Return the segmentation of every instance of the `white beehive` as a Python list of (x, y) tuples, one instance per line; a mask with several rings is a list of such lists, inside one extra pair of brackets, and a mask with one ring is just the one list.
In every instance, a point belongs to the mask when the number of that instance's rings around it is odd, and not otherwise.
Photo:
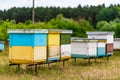
[(109, 55), (113, 54), (113, 47), (114, 39), (113, 41), (114, 36), (113, 38), (114, 32), (87, 32), (88, 38), (95, 39), (103, 38), (101, 39), (107, 39), (106, 43), (105, 47), (106, 45), (106, 54), (107, 52), (106, 56)]
[(107, 43), (113, 43), (113, 38), (114, 32), (87, 32), (88, 38), (95, 39), (107, 39)]
[(72, 51), (71, 57), (76, 58), (82, 58), (95, 57), (97, 56), (97, 40), (91, 39), (75, 39), (73, 40), (72, 41), (71, 46), (72, 50), (71, 53)]

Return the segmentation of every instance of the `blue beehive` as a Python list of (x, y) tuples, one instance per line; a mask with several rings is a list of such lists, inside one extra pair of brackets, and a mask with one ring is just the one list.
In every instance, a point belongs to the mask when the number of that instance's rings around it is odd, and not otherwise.
[(4, 42), (2, 41), (0, 41), (0, 50), (3, 51), (4, 49)]

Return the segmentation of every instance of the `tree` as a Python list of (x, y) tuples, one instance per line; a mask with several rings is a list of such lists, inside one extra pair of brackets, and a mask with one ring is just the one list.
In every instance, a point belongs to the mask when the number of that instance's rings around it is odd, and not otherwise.
[(109, 27), (109, 23), (106, 21), (101, 21), (97, 23), (96, 28), (96, 29), (100, 31), (104, 30), (104, 31), (108, 29)]
[(115, 37), (120, 37), (120, 19), (118, 18), (117, 18), (114, 20), (109, 22), (105, 21), (101, 21), (97, 23), (97, 30), (100, 31), (114, 31), (115, 33)]
[(115, 36), (115, 37), (120, 38), (120, 23), (118, 23), (116, 27)]
[(78, 20), (80, 21), (75, 21), (75, 20), (63, 17), (62, 13), (61, 15), (60, 13), (57, 17), (48, 22), (48, 24), (52, 25), (54, 29), (55, 28), (64, 29), (73, 30), (73, 35), (71, 36), (84, 37), (88, 37), (86, 35), (86, 31), (93, 31), (94, 30), (92, 26), (91, 26), (89, 22), (83, 19)]
[(100, 21), (104, 20), (107, 21), (111, 21), (117, 18), (118, 16), (118, 10), (116, 8), (112, 7), (113, 8), (105, 8), (101, 9), (99, 13), (98, 12), (97, 20)]

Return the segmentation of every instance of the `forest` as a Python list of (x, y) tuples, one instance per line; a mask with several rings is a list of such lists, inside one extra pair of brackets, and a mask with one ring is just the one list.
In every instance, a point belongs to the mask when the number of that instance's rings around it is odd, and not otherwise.
[(92, 6), (87, 6), (89, 5), (84, 6), (78, 5), (78, 7), (73, 8), (69, 7), (65, 8), (55, 7), (36, 7), (35, 10), (35, 25), (32, 21), (32, 8), (26, 7), (21, 7), (23, 8), (18, 7), (14, 7), (7, 10), (0, 10), (0, 40), (7, 40), (8, 38), (7, 29), (28, 29), (34, 28), (37, 29), (70, 29), (74, 32), (72, 36), (77, 37), (86, 37), (86, 31), (114, 31), (115, 33), (115, 37), (120, 37), (119, 32), (120, 34), (120, 5), (112, 5), (112, 4), (108, 7), (107, 7), (103, 4), (104, 5)]

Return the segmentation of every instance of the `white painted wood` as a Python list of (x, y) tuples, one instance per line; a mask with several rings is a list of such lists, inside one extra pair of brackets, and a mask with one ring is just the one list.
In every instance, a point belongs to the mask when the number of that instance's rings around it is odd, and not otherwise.
[(48, 49), (48, 54), (49, 56), (47, 57), (52, 57), (53, 58), (57, 56), (58, 58), (60, 55), (60, 47), (58, 46), (49, 46)]
[(90, 42), (88, 43), (89, 49), (89, 56), (97, 55), (97, 42), (91, 43)]
[(107, 35), (107, 43), (113, 43), (113, 35)]
[(107, 35), (88, 35), (88, 38), (93, 39), (107, 39)]
[(11, 33), (48, 33), (49, 30), (47, 29), (8, 29), (8, 31), (6, 32)]
[(37, 46), (39, 47), (34, 47), (34, 60), (37, 60), (46, 59), (47, 50), (46, 46)]
[(120, 49), (120, 38), (115, 38), (114, 41), (114, 49)]
[(113, 38), (114, 32), (87, 32), (88, 38), (95, 39), (107, 39), (107, 43), (113, 43)]
[(79, 41), (80, 42), (72, 42), (71, 45), (71, 50), (72, 54), (88, 54), (88, 43), (87, 42), (83, 42)]
[(63, 44), (65, 45), (61, 45), (61, 54), (62, 58), (64, 56), (71, 56), (71, 44)]
[(99, 42), (98, 45), (98, 47), (105, 47), (105, 44), (107, 43), (103, 42)]

